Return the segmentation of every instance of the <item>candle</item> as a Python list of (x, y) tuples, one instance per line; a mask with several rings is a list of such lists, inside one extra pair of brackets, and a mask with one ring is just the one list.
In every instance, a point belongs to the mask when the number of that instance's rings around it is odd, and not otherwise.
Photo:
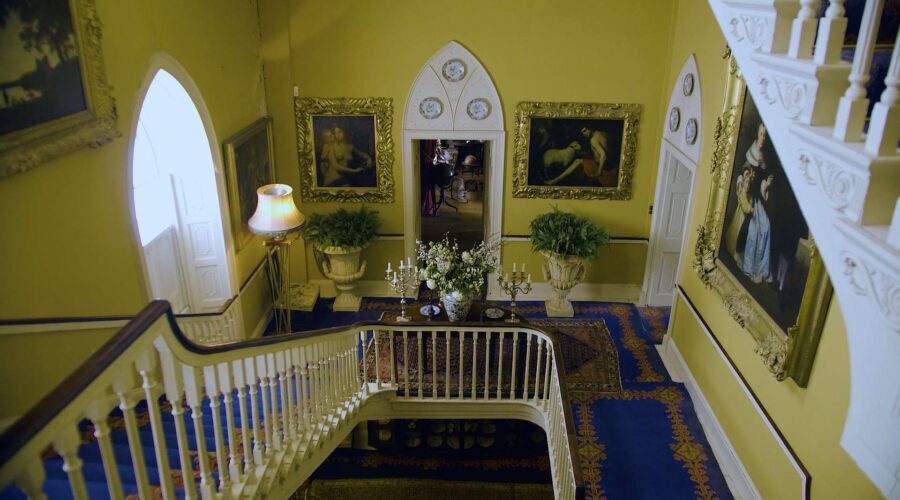
[(401, 271), (401, 273), (403, 269), (404, 271), (404, 263), (402, 259), (400, 262), (399, 268)]
[(407, 257), (407, 268), (411, 267), (412, 266), (411, 262), (410, 257)]
[(513, 263), (512, 272), (515, 273), (516, 273), (517, 269), (517, 265), (515, 262)]
[(397, 283), (397, 274), (395, 271), (393, 274), (393, 282), (396, 283)]
[(529, 272), (527, 279), (528, 283), (531, 284), (532, 282), (531, 274)]
[(521, 269), (524, 274), (526, 270), (525, 264), (523, 261), (522, 268), (523, 269)]
[(391, 263), (389, 262), (388, 262), (386, 271), (387, 273), (391, 273), (392, 271)]

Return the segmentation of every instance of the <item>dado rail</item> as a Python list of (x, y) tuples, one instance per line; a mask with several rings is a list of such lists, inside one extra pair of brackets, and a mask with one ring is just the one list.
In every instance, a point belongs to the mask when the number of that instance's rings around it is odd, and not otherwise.
[(69, 496), (122, 498), (135, 492), (142, 498), (285, 498), (291, 495), (358, 423), (375, 418), (514, 418), (532, 421), (546, 430), (556, 499), (583, 498), (578, 462), (575, 454), (573, 422), (566, 396), (564, 374), (553, 334), (533, 328), (471, 324), (398, 324), (380, 322), (208, 347), (191, 344), (178, 327), (167, 302), (154, 301), (80, 368), (0, 437), (0, 489), (4, 496), (26, 495), (33, 498)]

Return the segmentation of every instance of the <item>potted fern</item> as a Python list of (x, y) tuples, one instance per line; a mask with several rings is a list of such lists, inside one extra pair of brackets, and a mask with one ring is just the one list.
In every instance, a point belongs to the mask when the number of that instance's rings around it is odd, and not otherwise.
[(331, 214), (312, 214), (301, 232), (305, 240), (312, 245), (318, 266), (323, 275), (334, 282), (338, 292), (333, 307), (333, 311), (346, 311), (355, 312), (360, 310), (361, 298), (352, 293), (356, 283), (363, 275), (366, 268), (366, 261), (360, 262), (361, 251), (378, 237), (380, 224), (377, 216), (378, 212), (370, 210), (363, 206), (359, 210), (351, 211), (341, 208)]
[(609, 245), (609, 235), (606, 229), (597, 225), (586, 217), (562, 211), (555, 207), (552, 212), (542, 214), (534, 218), (530, 224), (532, 249), (539, 252), (547, 258), (547, 265), (542, 268), (544, 279), (549, 282), (556, 295), (553, 299), (546, 301), (545, 305), (548, 317), (573, 317), (574, 311), (571, 302), (566, 298), (573, 287), (583, 280), (586, 270), (588, 260), (596, 257), (600, 246)]

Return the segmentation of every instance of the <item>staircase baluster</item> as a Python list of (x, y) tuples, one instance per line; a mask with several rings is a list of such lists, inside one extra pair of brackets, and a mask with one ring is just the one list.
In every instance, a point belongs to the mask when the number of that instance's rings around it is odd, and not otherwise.
[[(15, 485), (24, 492), (29, 500), (46, 500), (46, 496), (43, 492), (43, 486), (46, 476), (43, 462), (40, 457), (29, 461), (29, 463), (15, 479)], [(118, 492), (118, 496), (113, 495), (113, 484), (110, 483), (111, 498), (115, 499), (122, 498), (121, 486), (117, 481), (115, 486)], [(111, 477), (107, 474), (107, 478)]]
[(490, 361), (490, 350), (491, 332), (486, 330), (485, 335), (485, 359), (484, 382), (484, 389), (483, 396), (485, 400), (489, 399)]
[(274, 450), (274, 442), (272, 432), (272, 414), (269, 399), (269, 389), (268, 373), (265, 361), (265, 355), (259, 355), (255, 357), (255, 361), (257, 372), (257, 379), (256, 383), (259, 387), (259, 392), (261, 396), (261, 415), (262, 427), (264, 438), (264, 457), (269, 457)]
[(811, 57), (818, 21), (816, 14), (820, 3), (819, 0), (800, 0), (801, 6), (797, 17), (793, 22), (788, 51), (788, 56), (798, 59), (807, 59)]
[(544, 339), (536, 336), (536, 350), (535, 369), (534, 392), (533, 402), (536, 406), (540, 395), (541, 381), (541, 369), (542, 365), (541, 360), (541, 350), (545, 343)]
[(288, 388), (287, 366), (285, 362), (285, 355), (284, 351), (279, 351), (275, 353), (275, 360), (277, 369), (278, 385), (281, 407), (281, 426), (282, 444), (287, 448), (287, 443), (291, 442), (295, 437), (293, 426), (293, 404), (291, 392)]
[(319, 425), (323, 416), (322, 409), (322, 397), (319, 379), (319, 368), (318, 364), (317, 353), (314, 346), (306, 346), (309, 369), (310, 397), (312, 413), (312, 434), (317, 435), (320, 429)]
[(184, 364), (182, 368), (184, 378), (186, 399), (190, 409), (195, 431), (196, 453), (200, 471), (200, 485), (201, 495), (204, 499), (211, 498), (215, 493), (215, 486), (212, 480), (206, 445), (202, 416), (202, 403), (203, 399), (202, 388), (199, 383), (201, 378), (197, 368)]
[[(108, 405), (101, 405), (101, 401), (95, 401), (88, 406), (86, 416), (92, 421), (94, 428), (93, 434), (97, 441), (102, 461), (107, 485), (111, 499), (120, 499), (124, 498), (120, 477), (110, 435), (110, 428), (108, 424)], [(35, 498), (32, 494), (26, 491), (29, 498)], [(43, 464), (40, 470), (43, 474)], [(169, 477), (171, 485), (171, 475)]]
[(268, 393), (271, 404), (270, 423), (272, 432), (273, 446), (275, 450), (281, 450), (283, 442), (281, 424), (281, 420), (283, 412), (283, 401), (279, 400), (278, 376), (274, 353), (269, 353), (265, 355), (266, 365), (266, 380), (268, 384)]
[(330, 384), (332, 388), (333, 400), (333, 404), (336, 409), (339, 410), (343, 401), (341, 393), (339, 370), (339, 361), (338, 346), (336, 340), (330, 340), (328, 343), (328, 348), (330, 353), (329, 358), (329, 374), (331, 379)]
[(381, 390), (381, 380), (380, 357), (380, 348), (379, 335), (380, 331), (376, 329), (373, 329), (374, 345), (375, 373), (376, 390)]
[(445, 377), (444, 381), (445, 387), (445, 399), (448, 400), (450, 399), (450, 363), (451, 333), (452, 332), (448, 331), (445, 334), (445, 353), (444, 357), (445, 365)]
[(243, 480), (241, 472), (240, 461), (237, 451), (236, 432), (236, 428), (234, 414), (233, 393), (235, 389), (229, 363), (221, 363), (217, 366), (219, 383), (222, 391), (226, 418), (226, 435), (228, 442), (228, 469), (232, 481), (239, 482)]
[(326, 359), (327, 354), (324, 349), (324, 345), (316, 343), (313, 347), (316, 353), (317, 364), (316, 369), (316, 379), (322, 418), (327, 425), (332, 406), (333, 408), (332, 399), (328, 385)]
[(296, 378), (297, 398), (297, 433), (302, 436), (307, 426), (307, 408), (308, 404), (306, 398), (306, 376), (307, 372), (302, 350), (296, 347), (291, 350), (291, 357), (294, 361), (294, 377)]
[(886, 87), (873, 109), (866, 139), (865, 148), (868, 153), (881, 156), (896, 154), (897, 145), (900, 140), (900, 107), (898, 103), (900, 80), (900, 32), (898, 32), (894, 46), (889, 66), (884, 81)]
[(366, 343), (366, 334), (364, 331), (360, 331), (359, 335), (361, 347), (362, 371), (362, 383), (363, 393), (366, 394), (368, 393), (368, 383)]
[(245, 381), (243, 364), (243, 360), (235, 360), (231, 362), (231, 367), (234, 378), (234, 384), (237, 391), (239, 413), (240, 415), (240, 429), (242, 444), (242, 451), (241, 456), (243, 460), (242, 475), (244, 480), (248, 479), (251, 465), (251, 460), (248, 456), (252, 451), (250, 442), (251, 432), (247, 413), (246, 396), (247, 386)]
[(471, 399), (476, 401), (477, 397), (477, 359), (478, 337), (478, 332), (476, 329), (473, 333), (472, 344), (473, 344), (472, 355), (472, 366), (471, 372), (472, 380)]
[(246, 382), (249, 387), (249, 397), (251, 405), (251, 423), (253, 438), (253, 456), (255, 465), (262, 465), (263, 461), (263, 455), (265, 451), (260, 430), (260, 408), (258, 391), (259, 385), (259, 380), (257, 376), (255, 360), (252, 356), (244, 360), (245, 376)]
[(544, 382), (543, 393), (544, 402), (543, 402), (545, 409), (549, 397), (551, 369), (553, 368), (553, 360), (552, 349), (553, 345), (549, 340), (545, 343), (546, 349), (545, 378)]
[[(359, 367), (360, 354), (356, 345), (356, 341), (354, 339), (354, 347), (352, 355), (352, 364), (351, 362), (354, 377), (353, 378), (356, 384), (357, 384), (353, 391), (360, 391), (361, 389), (363, 395), (367, 393), (367, 389), (364, 379), (361, 387), (360, 384), (360, 365)], [(364, 361), (364, 351), (362, 357)]]
[(530, 363), (531, 351), (531, 341), (532, 335), (529, 331), (525, 333), (526, 349), (525, 365), (524, 374), (524, 379), (522, 387), (523, 393), (522, 400), (528, 400), (529, 388)]
[(136, 366), (142, 378), (142, 387), (144, 391), (144, 397), (147, 402), (148, 412), (153, 440), (156, 463), (159, 474), (160, 488), (164, 499), (175, 498), (174, 489), (165, 438), (165, 434), (158, 403), (161, 392), (161, 388), (156, 379), (157, 360), (154, 352), (146, 351), (139, 356), (136, 362)]
[(130, 454), (139, 494), (145, 497), (150, 495), (149, 481), (138, 427), (135, 415), (135, 407), (138, 401), (135, 395), (131, 392), (137, 384), (131, 371), (120, 374), (114, 381), (113, 388), (120, 402), (119, 407), (123, 414)]
[(403, 360), (404, 382), (404, 397), (409, 398), (409, 363), (410, 357), (408, 347), (408, 331), (403, 331)]
[(296, 384), (298, 382), (294, 373), (294, 365), (292, 361), (292, 351), (288, 350), (279, 352), (284, 361), (284, 367), (282, 368), (283, 390), (286, 394), (283, 396), (286, 403), (287, 421), (285, 433), (289, 435), (291, 442), (296, 441), (298, 434), (296, 421), (297, 415), (296, 409), (298, 405), (296, 398)]
[(300, 379), (302, 420), (305, 431), (312, 435), (312, 418), (313, 412), (311, 394), (311, 384), (306, 351), (305, 347), (297, 348), (299, 353), (300, 363)]
[(862, 134), (869, 102), (866, 96), (865, 85), (870, 77), (870, 68), (874, 52), (874, 47), (883, 9), (883, 0), (867, 0), (866, 3), (849, 78), (850, 85), (839, 102), (833, 133), (834, 138), (847, 142), (859, 142), (863, 139)]
[(458, 392), (458, 397), (461, 401), (464, 396), (464, 351), (465, 335), (465, 331), (460, 331), (459, 334), (459, 372), (458, 379), (459, 377)]
[(423, 386), (424, 378), (423, 376), (425, 367), (423, 363), (423, 343), (422, 330), (417, 331), (418, 351), (418, 363), (417, 367), (418, 377), (417, 398), (421, 400), (423, 397)]
[(518, 346), (519, 332), (517, 331), (513, 331), (512, 334), (513, 339), (512, 358), (512, 363), (510, 383), (510, 389), (509, 396), (510, 400), (514, 400), (515, 398), (516, 381), (517, 373)]
[(205, 366), (203, 369), (203, 376), (205, 383), (206, 394), (210, 402), (210, 411), (213, 423), (213, 433), (216, 459), (218, 466), (219, 478), (219, 482), (218, 486), (220, 491), (229, 491), (230, 487), (230, 479), (226, 465), (226, 460), (224, 440), (224, 434), (222, 428), (219, 397), (220, 391), (216, 374), (216, 366)]
[(196, 486), (193, 482), (193, 470), (190, 458), (190, 447), (185, 428), (183, 399), (184, 391), (183, 375), (164, 340), (153, 342), (158, 351), (161, 371), (167, 401), (169, 402), (175, 427), (181, 473), (184, 480), (184, 487), (185, 497), (189, 499), (196, 499)]
[(843, 7), (844, 0), (830, 0), (830, 4), (825, 14), (825, 17), (819, 21), (818, 30), (813, 58), (817, 64), (837, 64), (840, 60), (840, 55), (843, 45), (844, 37), (847, 25), (847, 20), (844, 16), (845, 11)]
[(77, 451), (80, 444), (80, 436), (75, 423), (66, 426), (65, 430), (53, 440), (53, 447), (63, 459), (63, 469), (67, 474), (72, 495), (77, 500), (88, 498), (85, 482), (82, 469), (83, 463), (79, 457)]
[(395, 355), (395, 332), (392, 330), (389, 331), (390, 355), (390, 364), (391, 372), (390, 370), (391, 383), (392, 387), (396, 388), (398, 386), (397, 381), (397, 359)]
[(437, 365), (438, 361), (437, 356), (437, 341), (438, 331), (431, 331), (431, 353), (432, 375), (431, 389), (432, 399), (436, 400), (438, 396)]
[(496, 399), (502, 399), (502, 385), (503, 363), (503, 345), (505, 337), (505, 332), (498, 332), (498, 367), (497, 384)]

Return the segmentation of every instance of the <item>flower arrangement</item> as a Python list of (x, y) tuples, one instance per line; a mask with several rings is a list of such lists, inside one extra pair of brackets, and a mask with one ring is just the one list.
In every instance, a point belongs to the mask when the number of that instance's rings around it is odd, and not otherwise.
[(418, 259), (424, 263), (420, 269), (420, 278), (426, 281), (426, 285), (433, 290), (438, 290), (441, 295), (453, 295), (457, 297), (465, 295), (474, 296), (480, 292), (484, 281), (484, 275), (496, 271), (498, 264), (499, 242), (480, 242), (470, 250), (460, 252), (457, 242), (445, 235), (442, 241), (425, 243), (417, 241)]

